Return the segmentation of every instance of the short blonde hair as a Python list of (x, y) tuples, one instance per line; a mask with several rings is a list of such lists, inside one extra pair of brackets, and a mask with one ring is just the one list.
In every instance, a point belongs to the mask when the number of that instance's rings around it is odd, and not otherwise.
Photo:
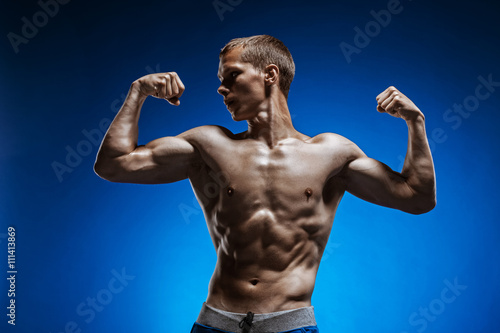
[(232, 50), (239, 47), (244, 48), (241, 57), (242, 61), (250, 63), (257, 69), (261, 71), (268, 65), (273, 64), (277, 66), (279, 70), (279, 85), (280, 89), (287, 99), (291, 83), (293, 80), (295, 72), (295, 65), (291, 54), (287, 47), (281, 41), (274, 37), (267, 35), (258, 35), (249, 37), (233, 39), (228, 43), (222, 49), (219, 55), (219, 59)]

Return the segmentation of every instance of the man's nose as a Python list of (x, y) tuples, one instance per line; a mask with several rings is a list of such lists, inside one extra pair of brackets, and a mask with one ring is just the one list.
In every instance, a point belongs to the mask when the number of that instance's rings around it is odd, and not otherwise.
[(222, 84), (221, 84), (217, 90), (218, 93), (225, 97), (228, 95), (229, 91), (229, 89)]

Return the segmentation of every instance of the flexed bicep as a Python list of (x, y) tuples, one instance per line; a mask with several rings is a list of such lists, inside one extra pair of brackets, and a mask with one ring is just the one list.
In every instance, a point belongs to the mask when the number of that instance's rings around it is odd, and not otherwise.
[(199, 154), (195, 147), (182, 137), (164, 137), (155, 140), (143, 146), (138, 146), (132, 153), (117, 158), (116, 165), (117, 170), (115, 181), (120, 182), (149, 184), (170, 183), (188, 178), (190, 170), (199, 162)]
[(394, 171), (386, 165), (374, 159), (368, 157), (354, 144), (350, 144), (349, 158), (343, 170), (341, 178), (344, 182), (347, 191), (363, 199), (380, 205), (397, 209), (410, 213), (417, 214), (425, 213), (433, 209), (436, 204), (436, 193), (434, 168), (431, 154), (426, 135), (424, 117), (419, 108), (407, 97), (394, 87), (392, 85), (377, 96), (377, 111), (385, 112), (405, 120), (408, 127), (408, 149), (404, 165), (401, 173)]
[(348, 163), (343, 171), (342, 178), (344, 179), (346, 190), (352, 194), (362, 199), (382, 206), (399, 209), (405, 211), (410, 211), (414, 203), (412, 201), (415, 194), (408, 185), (405, 178), (400, 173), (393, 171), (390, 167), (383, 163), (364, 155), (357, 158)]
[(200, 155), (196, 148), (186, 138), (187, 135), (184, 133), (178, 136), (163, 137), (152, 141), (145, 145), (137, 146), (133, 151), (110, 160), (103, 161), (103, 166), (99, 169), (98, 164), (95, 168), (100, 170), (99, 175), (103, 178), (115, 182), (137, 183), (148, 184), (170, 183), (188, 178), (190, 170), (196, 165), (200, 163)]

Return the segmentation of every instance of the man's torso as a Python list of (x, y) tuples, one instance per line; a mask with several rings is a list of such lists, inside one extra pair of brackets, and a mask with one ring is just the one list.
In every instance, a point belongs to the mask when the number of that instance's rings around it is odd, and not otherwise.
[(330, 233), (336, 209), (344, 192), (343, 184), (336, 176), (348, 162), (349, 148), (347, 140), (334, 134), (324, 134), (311, 138), (298, 133), (296, 137), (283, 140), (271, 149), (263, 142), (235, 135), (224, 129), (210, 126), (203, 129), (204, 135), (189, 139), (201, 154), (203, 162), (192, 170), (189, 177), (196, 195), (204, 211), (207, 225), (217, 253), (217, 264), (210, 283), (207, 304), (226, 311), (245, 313), (249, 311), (260, 313), (280, 311), (309, 306), (320, 261)]

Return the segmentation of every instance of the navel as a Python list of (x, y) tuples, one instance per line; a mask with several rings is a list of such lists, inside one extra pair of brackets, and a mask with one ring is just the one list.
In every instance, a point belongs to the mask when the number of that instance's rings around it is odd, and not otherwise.
[(257, 285), (259, 281), (259, 280), (255, 278), (256, 279), (251, 279), (250, 282), (252, 285)]

